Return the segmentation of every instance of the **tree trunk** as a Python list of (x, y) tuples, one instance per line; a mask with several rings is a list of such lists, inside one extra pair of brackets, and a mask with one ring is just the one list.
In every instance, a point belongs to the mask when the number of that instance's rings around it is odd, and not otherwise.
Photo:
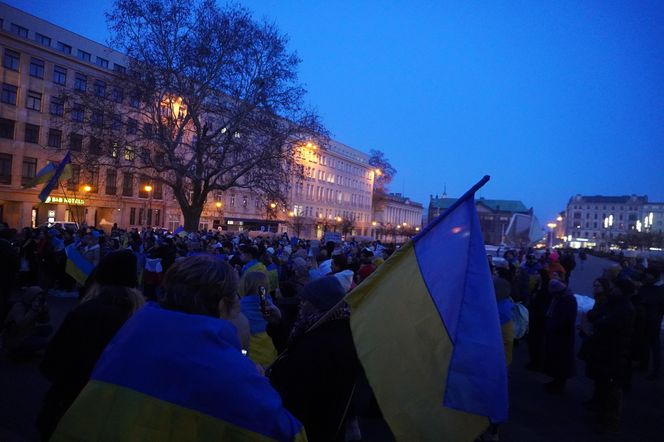
[(195, 206), (189, 206), (185, 207), (181, 207), (182, 212), (184, 217), (184, 227), (185, 231), (190, 232), (195, 232), (199, 230), (199, 226), (202, 210), (202, 206), (199, 207)]

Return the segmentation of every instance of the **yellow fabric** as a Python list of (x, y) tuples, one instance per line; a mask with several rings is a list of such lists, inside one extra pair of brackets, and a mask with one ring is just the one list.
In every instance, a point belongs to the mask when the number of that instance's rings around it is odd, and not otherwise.
[[(267, 441), (274, 440), (265, 436), (220, 420), (208, 415), (148, 396), (130, 389), (98, 381), (90, 381), (59, 423), (51, 441), (110, 441), (179, 441)], [(306, 436), (303, 429), (294, 440), (299, 441), (306, 441)]]
[(81, 285), (85, 285), (85, 283), (88, 277), (82, 270), (78, 268), (72, 260), (67, 259), (66, 263), (66, 267), (65, 269), (67, 274), (71, 276), (75, 281)]
[(268, 274), (269, 286), (269, 291), (272, 292), (278, 288), (279, 286), (279, 278), (277, 269), (267, 270)]
[(458, 411), (443, 406), (448, 367), (453, 348), (438, 312), (423, 281), (412, 244), (407, 243), (364, 282), (348, 295), (347, 300), (352, 309), (351, 326), (357, 352), (384, 416), (397, 440), (412, 441), (473, 441), (490, 423), (486, 417)]
[(265, 274), (268, 279), (268, 283), (270, 277), (265, 265), (260, 262), (257, 262), (245, 271), (243, 273), (240, 279), (239, 286), (239, 292), (240, 296), (243, 296), (247, 293), (244, 293), (244, 282), (247, 274), (251, 272), (261, 272)]
[(250, 336), (249, 350), (248, 348), (248, 355), (252, 361), (266, 367), (272, 363), (277, 358), (277, 352), (274, 346), (271, 337), (265, 332), (254, 334)]

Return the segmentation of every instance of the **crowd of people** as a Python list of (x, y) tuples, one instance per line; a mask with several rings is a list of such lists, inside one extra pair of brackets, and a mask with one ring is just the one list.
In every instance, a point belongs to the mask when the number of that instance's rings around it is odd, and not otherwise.
[[(265, 402), (234, 413), (248, 419), (258, 413), (277, 439), (297, 439), (289, 428), (290, 416), (301, 422), (310, 440), (361, 440), (361, 430), (357, 416), (366, 413), (381, 414), (374, 400), (358, 400), (367, 384), (356, 354), (349, 323), (351, 312), (342, 298), (376, 270), (399, 246), (373, 243), (308, 241), (272, 233), (252, 235), (214, 231), (186, 233), (152, 229), (124, 230), (114, 227), (108, 232), (86, 227), (71, 231), (60, 226), (16, 231), (0, 225), (0, 299), (3, 351), (12, 357), (41, 356), (40, 371), (51, 383), (36, 423), (44, 440), (56, 434), (74, 437), (80, 430), (75, 416), (101, 402), (89, 385), (95, 380), (95, 365), (118, 371), (121, 363), (103, 353), (112, 340), (116, 347), (135, 339), (141, 328), (140, 316), (168, 317), (175, 335), (204, 339), (209, 330), (179, 330), (185, 314), (225, 320), (209, 323), (212, 328), (231, 323), (232, 329), (216, 329), (220, 345), (238, 349), (230, 357), (246, 374), (218, 372), (241, 385), (248, 381), (247, 396), (270, 398), (276, 390), (282, 402)], [(660, 377), (660, 330), (664, 305), (664, 292), (657, 269), (625, 259), (619, 268), (610, 268), (593, 283), (594, 306), (585, 312), (570, 289), (570, 277), (578, 262), (582, 269), (588, 255), (569, 250), (538, 252), (527, 250), (508, 250), (488, 260), (493, 276), (507, 365), (511, 365), (513, 346), (527, 340), (530, 370), (545, 372), (552, 379), (544, 387), (549, 394), (563, 394), (567, 380), (576, 375), (577, 360), (584, 360), (586, 374), (596, 385), (587, 407), (597, 413), (599, 431), (615, 431), (619, 428), (623, 393), (630, 388), (633, 371), (650, 369), (649, 380)], [(73, 295), (80, 297), (80, 303), (69, 313), (56, 331), (50, 324), (46, 295)], [(148, 352), (135, 355), (134, 366), (179, 366), (180, 362)], [(84, 281), (76, 278), (67, 250), (72, 247), (93, 269)], [(202, 393), (219, 402), (227, 386), (214, 383)], [(197, 391), (196, 378), (177, 379), (179, 389)], [(480, 440), (498, 440), (498, 426), (491, 426)], [(192, 344), (190, 358), (196, 359), (196, 346)], [(253, 377), (267, 378), (270, 383), (261, 383)], [(97, 414), (100, 420), (112, 412)]]
[[(502, 324), (518, 323), (522, 318), (512, 302), (528, 310), (528, 325), (527, 340), (529, 359), (527, 369), (547, 374), (551, 380), (543, 386), (549, 394), (563, 394), (568, 380), (576, 375), (577, 359), (585, 363), (585, 375), (594, 382), (594, 394), (584, 405), (596, 415), (596, 430), (601, 433), (612, 433), (620, 430), (623, 393), (631, 388), (632, 377), (634, 372), (647, 372), (647, 380), (659, 380), (661, 373), (660, 339), (664, 304), (664, 289), (659, 268), (648, 265), (647, 260), (630, 259), (620, 256), (619, 264), (606, 268), (593, 283), (593, 293), (589, 296), (573, 294), (569, 286), (570, 276), (577, 264), (577, 258), (571, 249), (537, 254), (526, 252), (506, 252), (503, 259), (494, 264), (496, 277), (494, 282)], [(509, 364), (513, 344), (520, 342), (511, 329), (503, 326), (504, 340)], [(581, 267), (587, 259), (587, 252), (582, 250), (577, 254)], [(500, 309), (508, 301), (509, 307)]]

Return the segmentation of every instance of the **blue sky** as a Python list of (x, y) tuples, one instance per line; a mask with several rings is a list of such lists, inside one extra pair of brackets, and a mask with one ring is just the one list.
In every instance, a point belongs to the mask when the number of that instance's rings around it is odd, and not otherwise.
[[(573, 194), (647, 194), (652, 202), (664, 200), (664, 2), (650, 1), (463, 2), (427, 1), (304, 1), (248, 0), (243, 2), (258, 18), (267, 17), (290, 37), (290, 47), (303, 59), (299, 75), (309, 91), (308, 98), (336, 139), (360, 150), (378, 149), (384, 151), (398, 171), (390, 191), (402, 192), (427, 206), (430, 194), (442, 194), (445, 183), (449, 196), (458, 196), (487, 173), (493, 177), (479, 195), (487, 198), (518, 199), (533, 207), (543, 224), (556, 216)], [(88, 1), (8, 1), (8, 3), (102, 43), (108, 37), (103, 12), (113, 3), (109, 0)]]

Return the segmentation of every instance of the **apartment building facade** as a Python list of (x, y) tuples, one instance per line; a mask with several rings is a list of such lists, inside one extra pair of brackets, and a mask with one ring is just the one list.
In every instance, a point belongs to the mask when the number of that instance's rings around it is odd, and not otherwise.
[(643, 208), (648, 202), (648, 196), (627, 195), (621, 196), (604, 196), (600, 195), (590, 196), (575, 195), (571, 197), (566, 207), (565, 226), (566, 240), (586, 243), (586, 247), (608, 247), (612, 240), (618, 236), (641, 228), (641, 221)]
[[(124, 97), (122, 91), (111, 90), (109, 78), (126, 68), (128, 62), (124, 55), (107, 47), (0, 2), (0, 81), (2, 85), (0, 116), (0, 218), (14, 227), (35, 226), (48, 221), (74, 221), (109, 229), (114, 223), (125, 228), (148, 226), (164, 227), (173, 230), (184, 223), (182, 213), (169, 188), (122, 167), (133, 161), (136, 153), (124, 142), (114, 154), (119, 156), (119, 167), (94, 164), (75, 164), (69, 179), (51, 193), (51, 198), (42, 204), (37, 198), (40, 188), (22, 188), (47, 162), (60, 161), (67, 150), (86, 151), (101, 150), (100, 141), (86, 131), (76, 131), (68, 122), (87, 124), (95, 118), (89, 112), (66, 109), (60, 98), (63, 91), (106, 95), (131, 108), (140, 106), (132, 97)], [(293, 177), (288, 203), (284, 205), (247, 190), (237, 189), (209, 195), (201, 217), (200, 228), (208, 229), (289, 231), (292, 217), (300, 217), (306, 221), (305, 237), (314, 237), (346, 220), (352, 220), (354, 232), (367, 233), (371, 223), (371, 194), (373, 187), (373, 172), (368, 163), (368, 155), (332, 140), (327, 146), (303, 146), (297, 159), (305, 175), (303, 182)], [(141, 121), (119, 121), (123, 137), (129, 138)]]

